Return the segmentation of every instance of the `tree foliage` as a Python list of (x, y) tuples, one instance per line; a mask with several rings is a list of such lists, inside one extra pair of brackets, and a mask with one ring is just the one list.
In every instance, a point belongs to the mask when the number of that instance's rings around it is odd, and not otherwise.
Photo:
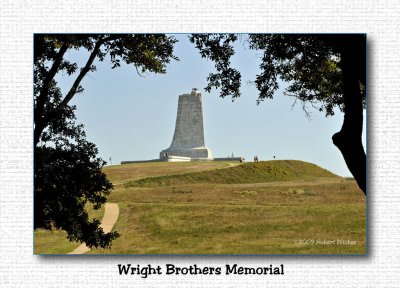
[[(259, 93), (257, 103), (269, 98), (273, 98), (281, 82), (289, 84), (283, 93), (301, 101), (306, 112), (305, 104), (309, 103), (320, 111), (324, 111), (326, 116), (333, 115), (335, 107), (339, 108), (345, 115), (341, 131), (332, 136), (333, 142), (342, 153), (348, 167), (362, 190), (366, 193), (366, 156), (361, 141), (363, 117), (362, 112), (366, 102), (366, 39), (364, 34), (249, 34), (246, 42), (251, 50), (261, 51), (260, 72), (254, 81)], [(202, 57), (215, 61), (216, 73), (212, 73), (208, 78), (209, 82), (205, 89), (209, 91), (213, 88), (221, 88), (220, 97), (231, 95), (233, 99), (240, 96), (240, 85), (241, 77), (240, 72), (230, 66), (230, 58), (234, 53), (233, 44), (238, 38), (232, 34), (195, 34), (190, 36), (190, 40), (199, 50)]]
[(116, 238), (119, 234), (115, 232), (104, 234), (99, 226), (100, 222), (96, 219), (90, 221), (85, 208), (87, 201), (91, 202), (94, 209), (99, 209), (106, 201), (106, 197), (113, 187), (101, 170), (105, 162), (96, 156), (98, 151), (94, 144), (86, 140), (82, 125), (75, 125), (74, 107), (66, 106), (64, 118), (53, 121), (49, 124), (42, 138), (46, 140), (34, 150), (35, 167), (35, 177), (34, 181), (35, 191), (34, 205), (35, 228), (55, 229), (62, 229), (66, 231), (71, 241), (85, 242), (88, 247), (109, 247), (112, 240)]
[[(307, 102), (320, 111), (324, 111), (327, 116), (334, 115), (334, 107), (339, 108), (343, 113), (344, 109), (343, 86), (340, 59), (341, 44), (343, 40), (341, 35), (319, 34), (249, 34), (246, 40), (249, 49), (263, 52), (260, 63), (260, 73), (254, 81), (259, 93), (257, 104), (266, 99), (272, 99), (279, 88), (279, 83), (285, 82), (289, 84), (283, 94), (294, 97), (303, 102)], [(239, 38), (234, 34), (192, 34), (189, 39), (199, 50), (201, 56), (215, 62), (216, 73), (210, 73), (208, 85), (204, 89), (210, 92), (212, 88), (221, 89), (220, 97), (230, 96), (234, 99), (240, 97), (241, 75), (239, 71), (231, 67), (230, 59), (234, 54), (234, 43)], [(360, 77), (360, 86), (365, 108), (365, 66)]]
[[(34, 39), (34, 215), (34, 228), (63, 229), (68, 233), (68, 238), (72, 241), (85, 242), (88, 247), (110, 247), (111, 241), (120, 235), (116, 232), (104, 233), (97, 219), (90, 221), (85, 208), (86, 203), (91, 203), (94, 209), (99, 209), (106, 199), (113, 187), (101, 169), (106, 163), (96, 156), (98, 151), (95, 145), (87, 140), (82, 126), (75, 123), (75, 106), (69, 105), (69, 101), (75, 96), (83, 91), (82, 80), (88, 73), (96, 71), (95, 60), (103, 61), (108, 57), (112, 68), (117, 68), (123, 63), (133, 65), (138, 73), (152, 72), (157, 73), (165, 73), (167, 64), (173, 59), (178, 60), (173, 54), (175, 39), (165, 35), (127, 34), (61, 34), (35, 34)], [(78, 67), (78, 63), (67, 60), (67, 51), (74, 50), (87, 50), (89, 56), (83, 67)], [(75, 78), (69, 91), (63, 96), (55, 78), (58, 72)]]
[(200, 54), (203, 58), (207, 58), (215, 62), (215, 67), (218, 73), (210, 73), (207, 79), (209, 84), (205, 88), (206, 91), (210, 92), (213, 87), (221, 90), (220, 95), (221, 97), (232, 96), (233, 99), (241, 96), (240, 95), (241, 77), (240, 72), (230, 66), (230, 58), (235, 54), (233, 43), (237, 40), (237, 36), (233, 34), (199, 34), (190, 36), (190, 41), (195, 44), (196, 48), (199, 50)]

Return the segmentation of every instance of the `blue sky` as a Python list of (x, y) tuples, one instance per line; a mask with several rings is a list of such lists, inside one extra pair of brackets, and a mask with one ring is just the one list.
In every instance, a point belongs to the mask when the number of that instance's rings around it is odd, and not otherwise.
[[(204, 91), (208, 74), (214, 71), (213, 63), (201, 58), (198, 52), (189, 41), (186, 35), (176, 35), (179, 40), (174, 49), (174, 54), (180, 58), (180, 62), (172, 61), (167, 68), (167, 74), (156, 75), (151, 73), (139, 76), (133, 66), (123, 65), (119, 68), (112, 70), (108, 60), (96, 64), (97, 71), (86, 76), (82, 82), (85, 92), (75, 96), (70, 103), (77, 105), (77, 122), (84, 124), (88, 140), (94, 142), (99, 149), (99, 156), (108, 162), (111, 156), (113, 165), (126, 160), (145, 160), (158, 158), (159, 152), (169, 147), (173, 136), (179, 95), (189, 93), (192, 88), (198, 88), (202, 94), (206, 145), (211, 149), (215, 157), (242, 156), (251, 161), (256, 154), (261, 160), (282, 159), (293, 159), (312, 162), (341, 176), (351, 176), (339, 151), (333, 144), (331, 138), (334, 133), (340, 130), (344, 115), (339, 111), (333, 116), (326, 118), (324, 114), (310, 107), (311, 119), (307, 118), (299, 103), (292, 108), (294, 98), (289, 97), (278, 91), (273, 100), (266, 100), (259, 105), (255, 105), (258, 93), (254, 85), (248, 84), (259, 72), (260, 54), (248, 50), (239, 41), (231, 64), (242, 73), (241, 97), (233, 102), (230, 98), (221, 99), (218, 90), (212, 90), (210, 94)], [(64, 94), (70, 86), (71, 77), (58, 74), (57, 79)], [(66, 56), (81, 63), (87, 57), (85, 51), (72, 52)], [(366, 135), (364, 126), (363, 136), (364, 148)]]

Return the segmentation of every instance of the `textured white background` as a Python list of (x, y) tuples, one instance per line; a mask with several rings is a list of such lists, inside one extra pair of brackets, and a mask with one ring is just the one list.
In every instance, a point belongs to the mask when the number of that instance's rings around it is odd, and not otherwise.
[[(400, 253), (400, 211), (399, 167), (400, 159), (400, 97), (400, 59), (399, 55), (400, 5), (398, 1), (307, 1), (302, 0), (278, 1), (167, 1), (97, 1), (3, 1), (0, 7), (0, 238), (0, 287), (177, 287), (206, 287), (215, 286), (237, 287), (399, 287)], [(369, 175), (369, 255), (365, 257), (267, 257), (263, 256), (251, 257), (206, 257), (170, 256), (156, 257), (118, 256), (41, 257), (32, 255), (32, 44), (32, 35), (37, 32), (364, 32), (368, 33), (369, 97), (368, 141)], [(134, 276), (118, 276), (117, 263), (164, 265), (169, 262), (178, 265), (222, 266), (227, 263), (238, 263), (242, 265), (253, 266), (285, 263), (285, 276), (157, 276), (144, 279)]]

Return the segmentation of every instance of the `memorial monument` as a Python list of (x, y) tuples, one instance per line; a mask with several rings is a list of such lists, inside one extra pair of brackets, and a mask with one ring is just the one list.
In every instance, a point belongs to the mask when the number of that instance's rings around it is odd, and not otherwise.
[(190, 94), (184, 94), (179, 96), (176, 123), (173, 139), (170, 147), (160, 152), (160, 160), (169, 161), (190, 161), (213, 160), (212, 153), (210, 149), (205, 145), (204, 134), (204, 126), (203, 117), (202, 98), (201, 93), (195, 88), (193, 88)]

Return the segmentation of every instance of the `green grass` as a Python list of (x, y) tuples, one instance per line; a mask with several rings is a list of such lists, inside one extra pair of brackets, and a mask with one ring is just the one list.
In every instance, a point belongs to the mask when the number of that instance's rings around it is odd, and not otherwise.
[(177, 175), (171, 175), (148, 177), (127, 182), (124, 186), (129, 187), (151, 187), (177, 185), (191, 183), (204, 183), (227, 184), (252, 183), (261, 183), (277, 181), (287, 181), (311, 179), (318, 177), (338, 177), (332, 173), (313, 164), (301, 161), (288, 160), (282, 161), (272, 161), (252, 163), (247, 163), (234, 167), (223, 169), (208, 171), (185, 173)]
[[(108, 167), (107, 173), (119, 183), (109, 197), (109, 202), (118, 203), (121, 215), (113, 229), (122, 235), (113, 242), (111, 249), (95, 249), (87, 252), (91, 254), (280, 254), (366, 254), (366, 220), (365, 197), (354, 180), (341, 178), (313, 164), (299, 161), (267, 161), (269, 162), (249, 163), (233, 167), (229, 163), (217, 162), (217, 166), (209, 166), (210, 162), (168, 163), (145, 163)], [(322, 240), (347, 240), (356, 241), (355, 245), (333, 244), (323, 244)], [(66, 252), (72, 251), (76, 246), (68, 248)], [(124, 177), (117, 174), (124, 170)], [(48, 239), (56, 236), (47, 234)], [(303, 244), (301, 240), (310, 240)], [(46, 251), (55, 251), (48, 247)], [(54, 242), (47, 245), (58, 245)]]

